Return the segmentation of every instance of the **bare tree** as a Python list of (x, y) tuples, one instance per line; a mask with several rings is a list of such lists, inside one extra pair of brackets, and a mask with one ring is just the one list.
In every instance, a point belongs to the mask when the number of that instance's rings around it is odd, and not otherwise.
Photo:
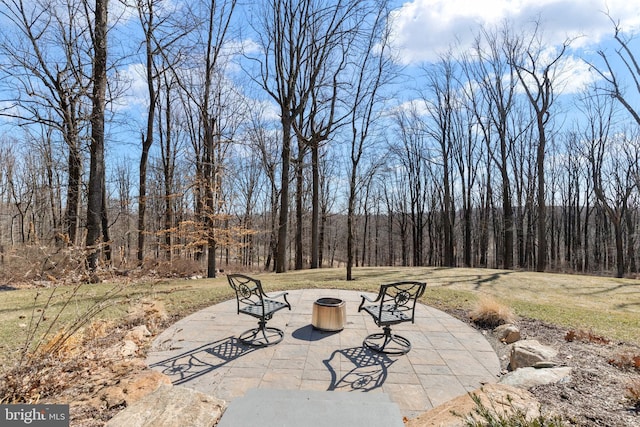
[[(399, 144), (390, 144), (391, 154), (397, 159), (403, 170), (403, 183), (407, 187), (399, 187), (409, 195), (404, 201), (398, 201), (398, 203), (408, 203), (407, 207), (401, 209), (401, 215), (406, 215), (410, 218), (412, 239), (412, 254), (411, 265), (416, 266), (424, 265), (425, 259), (424, 253), (425, 249), (424, 244), (428, 195), (427, 191), (428, 187), (427, 180), (430, 180), (428, 157), (429, 147), (424, 122), (424, 117), (421, 117), (415, 107), (408, 110), (397, 112), (395, 116)], [(403, 265), (409, 265), (403, 253)]]
[(132, 246), (132, 235), (135, 231), (132, 228), (132, 211), (131, 194), (133, 186), (133, 175), (130, 163), (125, 161), (121, 161), (114, 166), (114, 179), (117, 184), (117, 191), (119, 206), (117, 216), (120, 223), (118, 235), (118, 249), (120, 257), (120, 264), (125, 266), (131, 254)]
[(158, 118), (159, 140), (162, 168), (164, 195), (164, 236), (165, 256), (167, 260), (172, 260), (173, 252), (173, 243), (172, 239), (174, 226), (175, 199), (176, 199), (175, 177), (176, 165), (179, 151), (181, 147), (182, 138), (179, 123), (182, 117), (174, 112), (173, 104), (177, 97), (174, 92), (178, 89), (175, 80), (175, 76), (165, 73), (163, 75), (163, 83), (161, 89), (164, 101), (160, 100), (157, 105), (162, 112)]
[(548, 125), (551, 118), (550, 111), (555, 99), (558, 80), (560, 71), (559, 64), (570, 43), (569, 39), (565, 41), (557, 52), (549, 58), (545, 58), (548, 53), (539, 26), (536, 24), (531, 37), (527, 43), (518, 47), (519, 42), (511, 46), (509, 59), (515, 68), (517, 75), (535, 114), (535, 121), (538, 135), (538, 141), (536, 153), (537, 179), (537, 210), (538, 222), (537, 229), (538, 249), (536, 270), (542, 273), (546, 268), (548, 247), (547, 243), (546, 210), (545, 160), (548, 132)]
[(2, 0), (0, 4), (0, 12), (11, 25), (3, 29), (4, 36), (0, 42), (0, 50), (10, 63), (2, 71), (6, 78), (1, 79), (10, 98), (3, 100), (14, 107), (0, 111), (0, 115), (11, 116), (21, 119), (26, 124), (41, 124), (59, 131), (67, 148), (67, 180), (66, 209), (64, 221), (64, 232), (72, 245), (77, 243), (82, 165), (82, 137), (88, 117), (86, 98), (90, 82), (87, 78), (91, 62), (87, 55), (90, 50), (86, 12), (80, 0), (68, 0), (56, 6), (44, 1), (29, 2)]
[(145, 73), (148, 96), (148, 103), (146, 127), (145, 131), (141, 132), (141, 153), (139, 165), (138, 227), (138, 238), (137, 259), (140, 264), (144, 259), (145, 236), (146, 232), (145, 225), (147, 177), (147, 167), (149, 152), (154, 140), (155, 113), (157, 106), (158, 88), (161, 75), (157, 58), (161, 57), (163, 48), (162, 43), (159, 39), (158, 28), (166, 18), (156, 16), (156, 7), (160, 8), (159, 2), (155, 0), (137, 0), (135, 6), (144, 37), (143, 44), (145, 51)]
[[(589, 64), (597, 73), (605, 83), (605, 85), (596, 87), (596, 91), (601, 92), (616, 99), (631, 116), (636, 124), (640, 125), (640, 111), (633, 99), (636, 95), (640, 94), (640, 62), (637, 56), (635, 43), (636, 39), (633, 35), (628, 35), (623, 32), (619, 22), (610, 16), (609, 18), (614, 28), (614, 39), (618, 47), (613, 55), (604, 50), (597, 51), (604, 63), (601, 67), (593, 63)], [(625, 66), (620, 68), (614, 67), (611, 62), (618, 60)], [(636, 167), (635, 178), (640, 188), (640, 176)], [(627, 81), (632, 90), (628, 93)]]
[(590, 245), (589, 220), (593, 211), (593, 206), (591, 202), (593, 197), (590, 166), (582, 151), (582, 137), (583, 133), (582, 124), (577, 129), (569, 132), (565, 137), (565, 161), (563, 167), (565, 171), (565, 185), (563, 209), (565, 210), (566, 221), (565, 250), (565, 259), (576, 272), (587, 272), (590, 265), (589, 261), (590, 257), (589, 250)]
[[(640, 109), (638, 109), (632, 99), (635, 95), (627, 93), (626, 79), (630, 80), (636, 95), (640, 94), (640, 64), (636, 55), (635, 47), (633, 46), (634, 38), (631, 36), (625, 35), (619, 23), (610, 16), (608, 16), (614, 27), (614, 39), (618, 46), (613, 55), (603, 50), (598, 51), (598, 54), (604, 63), (602, 67), (592, 63), (589, 64), (603, 80), (606, 84), (603, 86), (598, 86), (595, 90), (602, 92), (616, 99), (631, 116), (636, 123), (640, 126)], [(617, 59), (625, 66), (620, 68), (614, 67), (611, 62)]]
[[(506, 269), (512, 268), (514, 239), (513, 232), (514, 218), (512, 200), (512, 178), (509, 166), (509, 160), (512, 153), (512, 142), (509, 118), (514, 107), (517, 78), (513, 65), (510, 61), (512, 45), (516, 44), (518, 38), (506, 23), (501, 27), (494, 30), (483, 29), (480, 35), (476, 38), (473, 51), (476, 61), (463, 61), (466, 76), (478, 85), (476, 92), (470, 94), (477, 126), (481, 131), (486, 147), (487, 156), (497, 167), (501, 179), (502, 213), (503, 217), (502, 226), (503, 234), (501, 248), (497, 253), (502, 254), (502, 266)], [(485, 188), (489, 191), (491, 183), (491, 175), (486, 175)], [(486, 195), (485, 202), (489, 203), (493, 197)], [(488, 163), (487, 174), (491, 174), (490, 162)], [(488, 229), (483, 227), (484, 232)]]
[(477, 190), (476, 186), (478, 178), (479, 161), (482, 147), (481, 133), (476, 130), (474, 110), (468, 98), (459, 102), (465, 102), (464, 107), (457, 110), (458, 119), (454, 121), (456, 129), (453, 133), (458, 136), (454, 138), (452, 150), (455, 163), (457, 167), (460, 187), (462, 210), (462, 229), (463, 253), (462, 258), (464, 266), (469, 267), (473, 265), (472, 259), (473, 247), (472, 237), (474, 225), (472, 219), (474, 208), (474, 194)]
[(308, 93), (297, 94), (297, 83), (302, 72), (301, 66), (306, 60), (304, 48), (307, 44), (310, 36), (306, 28), (306, 23), (312, 20), (309, 1), (272, 0), (264, 6), (263, 18), (256, 29), (260, 38), (259, 42), (265, 56), (260, 62), (260, 84), (279, 106), (282, 131), (280, 198), (278, 233), (274, 263), (276, 272), (283, 272), (287, 271), (286, 260), (286, 246), (288, 231), (289, 185), (289, 175), (291, 151), (291, 135), (293, 122), (303, 109)]
[[(346, 115), (337, 111), (344, 88), (344, 83), (348, 78), (343, 75), (348, 68), (349, 52), (358, 35), (361, 23), (359, 15), (365, 11), (364, 6), (345, 10), (344, 21), (349, 24), (337, 29), (336, 37), (325, 38), (325, 43), (335, 44), (323, 54), (311, 53), (309, 65), (304, 67), (300, 79), (307, 80), (320, 69), (314, 85), (309, 88), (310, 95), (308, 104), (292, 125), (299, 142), (298, 154), (300, 158), (295, 166), (300, 170), (304, 166), (304, 159), (307, 149), (311, 154), (312, 181), (311, 186), (312, 197), (311, 206), (311, 258), (310, 265), (311, 269), (319, 267), (320, 238), (320, 180), (320, 151), (322, 147), (344, 122)], [(301, 225), (300, 199), (302, 196), (298, 190), (296, 197), (297, 214), (296, 241), (296, 269), (302, 268)], [(317, 27), (312, 29), (312, 34), (321, 34), (325, 31), (323, 22), (316, 22)], [(312, 39), (311, 49), (322, 51)], [(297, 178), (303, 176), (301, 170), (296, 173)], [(301, 188), (301, 183), (297, 182), (297, 188)]]
[[(202, 230), (207, 246), (207, 277), (216, 277), (216, 254), (217, 244), (216, 231), (217, 227), (216, 218), (221, 201), (221, 182), (222, 162), (223, 142), (224, 120), (223, 113), (233, 116), (234, 112), (228, 110), (226, 105), (221, 104), (223, 91), (227, 82), (223, 80), (224, 59), (231, 23), (238, 0), (205, 0), (194, 5), (191, 13), (193, 21), (201, 23), (194, 35), (195, 39), (188, 56), (192, 63), (184, 64), (181, 69), (172, 68), (177, 78), (176, 83), (180, 85), (185, 111), (195, 110), (195, 114), (188, 119), (186, 125), (190, 131), (196, 159), (196, 211), (202, 222)], [(201, 70), (197, 74), (194, 70)]]
[(584, 97), (582, 108), (588, 121), (588, 125), (583, 135), (586, 143), (585, 154), (591, 168), (591, 175), (593, 182), (593, 189), (597, 199), (613, 227), (615, 243), (616, 269), (616, 277), (623, 277), (625, 270), (625, 255), (623, 239), (623, 226), (630, 198), (636, 187), (636, 182), (632, 175), (638, 160), (638, 154), (633, 144), (629, 142), (624, 132), (614, 132), (613, 125), (615, 109), (609, 97)]
[(428, 116), (424, 120), (424, 127), (425, 137), (435, 144), (429, 149), (426, 160), (429, 164), (429, 169), (434, 176), (433, 181), (439, 191), (439, 195), (441, 199), (441, 214), (443, 239), (443, 264), (450, 267), (455, 266), (454, 247), (454, 230), (456, 211), (454, 204), (453, 180), (454, 146), (456, 140), (463, 136), (455, 134), (459, 128), (460, 115), (456, 113), (462, 106), (458, 96), (456, 63), (450, 53), (441, 57), (440, 61), (431, 67), (425, 70), (426, 83), (422, 99), (427, 106)]
[(358, 49), (357, 55), (353, 62), (354, 66), (353, 81), (348, 99), (348, 106), (350, 113), (348, 120), (349, 126), (350, 153), (347, 219), (347, 263), (346, 280), (353, 280), (353, 270), (355, 255), (355, 229), (357, 193), (362, 186), (359, 180), (361, 163), (366, 148), (371, 144), (370, 133), (380, 112), (379, 108), (384, 100), (381, 93), (384, 85), (390, 82), (391, 59), (387, 51), (387, 35), (384, 30), (386, 23), (386, 12), (385, 8), (380, 8), (375, 15), (362, 44)]
[(336, 180), (333, 179), (339, 168), (337, 164), (337, 159), (331, 157), (330, 153), (319, 154), (319, 167), (320, 171), (318, 175), (320, 180), (320, 217), (318, 233), (318, 267), (322, 267), (325, 259), (324, 257), (325, 243), (327, 240), (327, 224), (330, 216), (334, 212), (333, 208), (336, 200)]
[(278, 222), (279, 202), (280, 192), (278, 188), (277, 176), (278, 168), (278, 135), (268, 130), (259, 109), (255, 109), (256, 114), (252, 116), (252, 123), (250, 129), (249, 136), (251, 147), (257, 151), (263, 173), (268, 183), (267, 198), (268, 198), (267, 209), (269, 213), (268, 228), (264, 233), (268, 233), (268, 241), (264, 266), (265, 270), (271, 269), (271, 263), (274, 259), (276, 255), (276, 251), (278, 235)]
[(320, 83), (322, 77), (321, 73), (326, 70), (327, 62), (336, 47), (342, 47), (342, 42), (350, 30), (347, 26), (353, 18), (359, 3), (353, 0), (336, 2), (316, 1), (271, 0), (265, 7), (261, 20), (256, 28), (264, 57), (258, 61), (260, 65), (260, 75), (258, 83), (279, 106), (282, 131), (281, 170), (281, 190), (278, 231), (278, 239), (275, 264), (277, 273), (287, 271), (286, 259), (289, 212), (289, 183), (292, 134), (293, 125), (307, 107), (307, 102)]

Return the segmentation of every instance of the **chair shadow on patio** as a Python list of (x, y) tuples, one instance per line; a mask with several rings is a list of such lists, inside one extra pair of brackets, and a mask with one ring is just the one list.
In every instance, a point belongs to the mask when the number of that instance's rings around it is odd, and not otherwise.
[(150, 368), (162, 368), (161, 372), (171, 377), (178, 376), (177, 380), (173, 381), (173, 385), (179, 385), (185, 383), (215, 370), (234, 360), (239, 358), (258, 349), (243, 343), (237, 337), (228, 337), (212, 343), (208, 343), (196, 348), (167, 359), (151, 364)]
[[(322, 361), (331, 373), (331, 383), (327, 390), (330, 391), (360, 391), (367, 392), (373, 390), (382, 386), (387, 378), (389, 368), (395, 361), (383, 353), (375, 352), (365, 347), (362, 346), (358, 347), (348, 348), (334, 351), (329, 359)], [(351, 370), (338, 379), (338, 372), (331, 364), (335, 357), (336, 363), (340, 363), (339, 358), (346, 359), (351, 362), (354, 366)]]

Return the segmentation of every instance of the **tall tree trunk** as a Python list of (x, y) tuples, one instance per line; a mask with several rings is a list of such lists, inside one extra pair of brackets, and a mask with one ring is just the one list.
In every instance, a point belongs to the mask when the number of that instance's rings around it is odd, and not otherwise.
[(355, 222), (355, 210), (356, 188), (356, 176), (357, 168), (355, 164), (352, 167), (350, 189), (348, 202), (347, 225), (347, 255), (346, 276), (346, 280), (349, 281), (353, 280), (353, 273), (352, 271), (354, 263), (354, 242), (355, 238), (354, 234)]
[(146, 189), (147, 167), (149, 152), (154, 140), (154, 129), (155, 112), (157, 101), (157, 95), (155, 85), (153, 60), (154, 54), (153, 38), (154, 24), (153, 17), (154, 19), (153, 1), (148, 3), (147, 20), (146, 24), (142, 19), (143, 12), (139, 11), (145, 35), (145, 44), (146, 52), (145, 57), (146, 63), (145, 68), (147, 89), (149, 97), (149, 107), (147, 112), (146, 135), (142, 134), (142, 148), (139, 166), (139, 185), (138, 218), (138, 238), (137, 259), (140, 265), (144, 260), (144, 251), (146, 227), (145, 226), (146, 202)]
[(444, 163), (444, 183), (443, 181), (444, 192), (443, 205), (444, 203), (443, 216), (444, 254), (444, 265), (448, 267), (455, 267), (455, 261), (454, 254), (453, 217), (455, 212), (452, 208), (452, 204), (451, 190), (449, 180), (448, 160), (445, 156)]
[(68, 144), (69, 148), (68, 161), (68, 172), (67, 203), (65, 214), (65, 226), (70, 245), (77, 245), (78, 218), (79, 212), (81, 173), (82, 167), (81, 157), (76, 141), (74, 145)]
[(93, 39), (94, 56), (92, 78), (93, 82), (92, 105), (91, 124), (90, 173), (88, 189), (87, 228), (86, 244), (88, 251), (87, 261), (89, 270), (94, 272), (97, 267), (98, 255), (98, 246), (101, 236), (101, 222), (103, 194), (103, 186), (105, 173), (104, 160), (105, 100), (107, 77), (106, 71), (107, 67), (107, 6), (108, 0), (95, 0), (95, 17)]
[(173, 193), (173, 187), (175, 167), (175, 151), (173, 145), (172, 128), (171, 121), (172, 117), (171, 98), (171, 88), (169, 84), (166, 84), (165, 129), (165, 141), (160, 145), (164, 146), (163, 164), (164, 186), (164, 202), (165, 206), (164, 225), (165, 258), (171, 262), (173, 253), (172, 242), (174, 214)]
[[(142, 137), (142, 149), (139, 166), (139, 188), (138, 211), (138, 235), (137, 258), (139, 264), (141, 265), (144, 260), (145, 232), (146, 234), (145, 226), (146, 204), (147, 164), (148, 162), (149, 150), (153, 141), (152, 133), (152, 128), (153, 124), (148, 125), (146, 138), (143, 134)], [(151, 114), (152, 107), (150, 105), (149, 114)], [(149, 132), (149, 128), (151, 128), (151, 132)]]
[(538, 249), (536, 267), (536, 271), (541, 272), (545, 272), (547, 261), (547, 241), (546, 218), (545, 183), (544, 168), (546, 144), (546, 139), (544, 118), (546, 115), (546, 108), (541, 115), (539, 112), (537, 119), (538, 125), (539, 141), (537, 149), (537, 182), (538, 180), (537, 197), (538, 229), (537, 228)]
[(215, 223), (216, 207), (214, 195), (216, 191), (214, 181), (214, 169), (213, 165), (215, 161), (214, 150), (214, 130), (215, 128), (214, 119), (210, 119), (205, 123), (204, 142), (204, 151), (205, 201), (205, 232), (207, 236), (207, 278), (215, 278), (217, 269), (216, 262), (216, 254), (217, 244), (215, 230)]
[(502, 197), (503, 219), (503, 246), (502, 251), (503, 255), (502, 260), (504, 269), (511, 269), (513, 266), (514, 224), (514, 219), (511, 195), (510, 181), (506, 164), (506, 145), (502, 150), (503, 154), (503, 167), (501, 167), (502, 183)]
[(298, 156), (295, 168), (296, 192), (296, 199), (295, 203), (296, 209), (295, 215), (296, 219), (295, 242), (295, 269), (300, 271), (303, 267), (303, 202), (304, 180), (303, 170), (304, 164), (305, 146), (303, 142), (298, 139)]
[(109, 226), (108, 219), (108, 208), (106, 190), (106, 184), (103, 180), (102, 191), (102, 201), (101, 218), (102, 238), (104, 247), (103, 251), (107, 264), (111, 265), (112, 255), (112, 250), (110, 242)]
[(320, 205), (319, 189), (320, 185), (319, 156), (319, 148), (317, 143), (314, 143), (311, 148), (312, 162), (312, 208), (311, 231), (311, 261), (310, 268), (314, 269), (319, 267), (322, 240), (320, 237), (319, 225)]
[(288, 116), (288, 111), (282, 110), (282, 144), (281, 165), (282, 163), (281, 178), (280, 207), (278, 226), (278, 237), (275, 264), (275, 271), (278, 273), (287, 272), (286, 260), (288, 229), (289, 199), (289, 172), (291, 149), (291, 122)]

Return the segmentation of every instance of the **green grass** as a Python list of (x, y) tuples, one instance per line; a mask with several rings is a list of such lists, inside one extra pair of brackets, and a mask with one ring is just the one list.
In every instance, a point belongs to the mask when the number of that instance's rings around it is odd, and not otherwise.
[[(354, 272), (354, 281), (346, 282), (344, 269), (326, 269), (293, 271), (282, 274), (268, 273), (251, 274), (261, 279), (267, 290), (314, 288), (335, 288), (368, 291), (376, 291), (380, 284), (403, 280), (427, 281), (428, 287), (422, 301), (438, 308), (454, 308), (470, 310), (481, 296), (492, 296), (515, 311), (518, 316), (535, 318), (570, 329), (584, 329), (611, 339), (640, 344), (640, 281), (630, 279), (481, 269), (435, 268), (356, 268)], [(224, 276), (214, 279), (149, 281), (144, 283), (110, 283), (82, 285), (74, 297), (69, 286), (56, 289), (27, 289), (2, 291), (0, 301), (0, 358), (6, 361), (14, 359), (25, 340), (31, 315), (39, 316), (46, 300), (54, 292), (40, 329), (40, 334), (48, 328), (66, 301), (70, 301), (52, 329), (54, 333), (63, 324), (74, 320), (116, 287), (118, 292), (98, 317), (117, 320), (126, 316), (129, 309), (144, 300), (162, 300), (169, 315), (183, 317), (199, 309), (234, 297)]]

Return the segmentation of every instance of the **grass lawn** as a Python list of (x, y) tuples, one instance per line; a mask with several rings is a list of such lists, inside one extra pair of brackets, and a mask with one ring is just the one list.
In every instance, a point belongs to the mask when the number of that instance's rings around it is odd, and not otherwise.
[[(471, 309), (480, 297), (489, 296), (512, 308), (517, 315), (541, 320), (571, 329), (582, 329), (612, 339), (640, 344), (640, 281), (631, 279), (482, 269), (442, 268), (354, 268), (354, 281), (344, 281), (345, 269), (326, 269), (293, 271), (282, 274), (268, 273), (256, 273), (251, 275), (262, 280), (266, 290), (314, 288), (334, 288), (375, 291), (380, 284), (403, 280), (427, 281), (428, 286), (422, 302), (440, 308), (452, 308)], [(50, 328), (52, 334), (58, 331), (63, 324), (79, 318), (89, 311), (100, 311), (93, 317), (117, 320), (126, 316), (129, 309), (145, 301), (162, 301), (169, 315), (183, 317), (199, 309), (234, 297), (224, 275), (215, 279), (149, 281), (141, 283), (124, 282), (81, 285), (77, 288), (68, 287), (10, 290), (0, 291), (0, 359), (5, 367), (16, 358), (18, 351), (25, 342), (36, 321), (43, 315), (35, 336), (40, 336)]]

